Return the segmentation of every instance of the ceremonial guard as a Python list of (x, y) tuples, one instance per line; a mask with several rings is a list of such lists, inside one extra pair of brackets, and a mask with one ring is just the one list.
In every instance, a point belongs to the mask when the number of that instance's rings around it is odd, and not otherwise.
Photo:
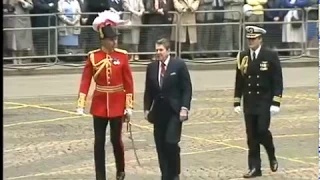
[(95, 82), (95, 89), (92, 97), (91, 114), (93, 115), (94, 133), (95, 138), (94, 143), (94, 158), (95, 164), (96, 180), (106, 180), (105, 157), (105, 144), (106, 128), (109, 122), (110, 123), (111, 135), (111, 142), (113, 146), (113, 150), (116, 163), (116, 180), (123, 180), (125, 177), (125, 165), (123, 144), (121, 135), (124, 115), (131, 116), (133, 107), (133, 82), (132, 73), (128, 63), (127, 51), (115, 48), (117, 41), (117, 33), (114, 28), (118, 23), (124, 23), (120, 18), (118, 14), (109, 11), (105, 11), (96, 18), (93, 23), (93, 29), (98, 32), (101, 42), (101, 48), (93, 51), (89, 52), (83, 72), (81, 80), (78, 102), (77, 111), (78, 114), (83, 114), (86, 100), (91, 82), (92, 78)]
[(239, 114), (242, 112), (241, 103), (241, 99), (243, 96), (243, 109), (246, 128), (247, 140), (249, 150), (248, 159), (249, 172), (242, 177), (247, 178), (251, 178), (259, 176), (262, 176), (261, 168), (260, 149), (260, 143), (264, 146), (268, 155), (271, 171), (275, 172), (278, 168), (278, 163), (275, 154), (275, 149), (272, 135), (269, 129), (270, 125), (270, 119), (272, 115), (280, 111), (280, 102), (282, 97), (283, 87), (282, 69), (277, 53), (264, 47), (262, 44), (262, 35), (266, 33), (265, 29), (255, 26), (247, 26), (246, 29), (248, 42), (249, 46), (248, 50), (239, 53), (237, 57), (237, 62), (235, 86), (234, 97), (234, 111)]

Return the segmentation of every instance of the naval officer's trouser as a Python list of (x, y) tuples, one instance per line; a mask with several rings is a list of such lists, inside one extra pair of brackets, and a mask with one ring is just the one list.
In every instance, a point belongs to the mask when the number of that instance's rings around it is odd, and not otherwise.
[(248, 159), (248, 163), (249, 169), (251, 169), (255, 168), (258, 170), (262, 169), (261, 168), (260, 148), (260, 144), (262, 144), (265, 148), (267, 152), (270, 161), (271, 160), (275, 160), (275, 150), (273, 142), (273, 138), (271, 133), (269, 129), (270, 125), (270, 111), (265, 112), (267, 113), (257, 114), (245, 114), (245, 121), (247, 138), (247, 142), (249, 150)]

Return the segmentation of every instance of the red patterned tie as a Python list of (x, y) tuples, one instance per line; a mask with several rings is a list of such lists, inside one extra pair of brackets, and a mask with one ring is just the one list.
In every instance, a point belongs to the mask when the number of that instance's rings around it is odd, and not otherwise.
[(163, 80), (165, 73), (166, 69), (166, 65), (162, 62), (161, 63), (161, 70), (160, 74), (161, 72), (160, 77), (160, 86), (162, 86)]

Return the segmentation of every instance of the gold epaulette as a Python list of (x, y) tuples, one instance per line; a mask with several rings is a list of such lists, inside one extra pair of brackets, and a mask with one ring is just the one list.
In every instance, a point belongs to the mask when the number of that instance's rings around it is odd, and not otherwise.
[(125, 54), (129, 54), (128, 53), (127, 51), (123, 49), (115, 48), (114, 51)]
[(274, 96), (273, 99), (274, 102), (281, 103), (281, 101), (282, 97), (280, 96)]
[(240, 103), (241, 102), (241, 98), (237, 97), (234, 97), (234, 103)]
[(102, 49), (96, 49), (88, 52), (89, 55), (96, 52), (100, 51)]

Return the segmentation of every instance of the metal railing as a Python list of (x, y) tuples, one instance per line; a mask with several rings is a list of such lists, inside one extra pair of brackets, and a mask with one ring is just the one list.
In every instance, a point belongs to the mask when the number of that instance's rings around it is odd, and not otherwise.
[[(155, 41), (164, 36), (173, 41), (172, 54), (178, 56), (190, 55), (193, 56), (201, 54), (212, 54), (217, 55), (221, 58), (214, 56), (209, 57), (210, 61), (205, 58), (189, 60), (189, 62), (197, 62), (216, 63), (233, 60), (235, 59), (229, 55), (245, 49), (246, 45), (246, 41), (244, 27), (249, 24), (259, 24), (265, 26), (272, 24), (277, 26), (281, 29), (286, 24), (292, 24), (292, 22), (284, 22), (283, 20), (275, 22), (270, 22), (266, 21), (260, 22), (248, 22), (242, 12), (237, 11), (213, 10), (211, 11), (198, 11), (194, 13), (195, 23), (183, 23), (185, 13), (170, 12), (170, 20), (174, 19), (173, 23), (159, 24), (133, 24), (129, 28), (125, 26), (119, 26), (118, 29), (121, 34), (119, 38), (119, 46), (126, 45), (124, 42), (124, 36), (130, 37), (130, 33), (134, 30), (138, 30), (140, 38), (135, 42), (138, 49), (131, 50), (132, 44), (128, 44), (124, 49), (128, 49), (129, 55), (133, 56), (141, 56), (131, 63), (143, 64), (147, 63), (154, 53), (153, 49)], [(65, 47), (61, 47), (60, 36), (59, 36), (61, 28), (70, 29), (75, 28), (75, 26), (69, 26), (61, 25), (59, 15), (61, 14), (32, 14), (28, 15), (4, 15), (4, 22), (9, 19), (29, 16), (31, 18), (38, 16), (48, 16), (48, 27), (33, 27), (17, 28), (4, 26), (3, 33), (7, 33), (13, 35), (20, 31), (32, 31), (34, 38), (33, 46), (33, 51), (27, 56), (10, 56), (4, 57), (4, 61), (12, 60), (16, 59), (34, 61), (46, 59), (46, 61), (40, 63), (36, 62), (32, 62), (19, 64), (6, 64), (3, 68), (12, 69), (32, 69), (41, 67), (58, 65), (71, 66), (83, 66), (83, 61), (89, 51), (99, 47), (99, 41), (98, 37), (91, 27), (93, 26), (83, 25), (77, 26), (81, 32), (78, 37), (78, 46), (67, 51)], [(279, 52), (298, 51), (300, 56), (316, 57), (318, 55), (310, 56), (308, 52), (318, 50), (317, 46), (310, 47), (308, 39), (310, 35), (309, 30), (309, 24), (317, 24), (318, 20), (313, 19), (309, 19), (310, 12), (318, 9), (315, 8), (307, 8), (306, 10), (297, 9), (302, 12), (302, 17), (301, 21), (295, 21), (295, 23), (301, 23), (302, 35), (305, 40), (299, 42), (300, 46), (293, 48), (283, 48), (279, 47), (275, 50)], [(181, 34), (187, 29), (193, 29), (196, 31), (196, 43), (188, 50), (184, 49), (185, 45), (181, 40)], [(221, 21), (221, 14), (226, 14), (231, 13), (236, 14), (240, 17), (238, 21)], [(196, 15), (201, 14), (213, 14), (213, 21), (201, 22), (196, 22)], [(238, 31), (237, 38), (232, 37), (234, 42), (228, 42), (230, 34), (225, 33), (230, 31), (231, 28), (231, 32)], [(70, 57), (80, 60), (80, 63), (66, 63), (65, 59)], [(281, 11), (285, 12), (293, 9), (266, 9), (263, 11)], [(220, 21), (214, 21), (218, 14), (220, 14)], [(91, 15), (97, 13), (82, 13), (81, 15)], [(205, 35), (199, 36), (202, 32), (206, 33), (208, 31), (208, 37)], [(53, 26), (50, 25), (51, 19), (55, 21)], [(46, 54), (39, 52), (39, 49), (46, 52)], [(142, 56), (149, 56), (143, 60)], [(45, 31), (45, 33), (39, 33), (39, 31)], [(42, 38), (44, 42), (38, 40)], [(128, 15), (131, 13), (123, 13)]]

